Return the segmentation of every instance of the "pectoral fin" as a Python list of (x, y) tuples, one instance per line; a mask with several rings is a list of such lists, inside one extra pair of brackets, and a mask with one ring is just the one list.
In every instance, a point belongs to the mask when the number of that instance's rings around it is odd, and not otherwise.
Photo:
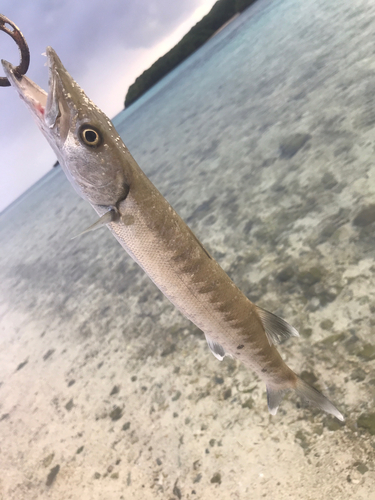
[(214, 341), (206, 334), (206, 339), (209, 347), (213, 355), (220, 361), (222, 361), (226, 354), (226, 353), (223, 347), (218, 343)]
[(267, 385), (267, 401), (270, 414), (275, 415), (276, 415), (277, 411), (282, 399), (285, 392), (284, 390), (278, 390), (272, 387)]
[(70, 239), (74, 239), (84, 234), (97, 229), (111, 222), (113, 222), (119, 218), (119, 217), (118, 213), (114, 210), (110, 210), (103, 215), (102, 215), (98, 221), (93, 224), (88, 228), (82, 232)]

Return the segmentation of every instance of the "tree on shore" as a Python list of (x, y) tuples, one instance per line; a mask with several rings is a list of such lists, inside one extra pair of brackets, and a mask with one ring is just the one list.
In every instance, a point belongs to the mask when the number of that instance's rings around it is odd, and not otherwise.
[(149, 68), (142, 73), (129, 88), (125, 98), (125, 107), (127, 107), (135, 101), (161, 79), (188, 57), (207, 41), (214, 33), (237, 13), (239, 13), (256, 1), (254, 0), (218, 0), (214, 5), (209, 13), (200, 20), (171, 50), (161, 57)]

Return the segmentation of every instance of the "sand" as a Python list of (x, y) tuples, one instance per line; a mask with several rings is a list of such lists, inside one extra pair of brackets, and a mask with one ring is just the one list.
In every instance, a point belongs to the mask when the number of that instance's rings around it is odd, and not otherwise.
[(292, 393), (286, 396), (276, 417), (268, 414), (264, 384), (235, 360), (218, 361), (211, 355), (202, 334), (176, 311), (104, 228), (73, 241), (69, 239), (96, 220), (93, 210), (74, 193), (59, 169), (55, 169), (0, 216), (0, 500), (69, 499), (216, 499), (375, 499), (375, 421), (374, 262), (375, 230), (374, 102), (375, 62), (374, 54), (375, 6), (362, 0), (337, 2), (259, 1), (223, 30), (140, 101), (113, 120), (140, 165), (242, 290), (261, 306), (282, 316), (299, 329), (301, 336), (279, 346), (286, 363), (334, 401), (347, 420), (342, 423), (297, 399)]

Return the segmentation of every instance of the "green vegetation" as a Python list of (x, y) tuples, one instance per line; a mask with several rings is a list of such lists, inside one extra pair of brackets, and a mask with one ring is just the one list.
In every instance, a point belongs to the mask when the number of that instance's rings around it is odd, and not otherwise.
[(129, 88), (125, 100), (125, 107), (127, 107), (135, 101), (162, 78), (201, 46), (222, 26), (236, 14), (241, 12), (256, 0), (218, 0), (214, 5), (209, 13), (205, 16), (180, 40), (180, 42), (167, 53), (156, 61), (152, 66), (141, 74)]

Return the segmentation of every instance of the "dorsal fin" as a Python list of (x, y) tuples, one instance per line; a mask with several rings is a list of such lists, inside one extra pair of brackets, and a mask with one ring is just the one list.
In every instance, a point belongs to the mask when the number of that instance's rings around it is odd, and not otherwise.
[(105, 225), (118, 219), (119, 215), (118, 214), (115, 210), (111, 209), (101, 216), (98, 221), (97, 221), (85, 230), (80, 233), (72, 238), (70, 239), (74, 239), (86, 233), (97, 229)]
[(205, 334), (208, 345), (213, 355), (220, 361), (222, 361), (226, 354), (226, 353), (223, 347), (218, 343), (214, 341), (206, 334)]
[(281, 318), (257, 306), (256, 305), (257, 312), (260, 318), (266, 333), (268, 339), (270, 344), (278, 344), (290, 337), (299, 337), (298, 331)]
[(213, 259), (209, 252), (206, 249), (197, 237), (189, 227), (188, 228), (188, 229), (191, 235), (194, 239), (195, 241), (204, 252), (211, 260)]

